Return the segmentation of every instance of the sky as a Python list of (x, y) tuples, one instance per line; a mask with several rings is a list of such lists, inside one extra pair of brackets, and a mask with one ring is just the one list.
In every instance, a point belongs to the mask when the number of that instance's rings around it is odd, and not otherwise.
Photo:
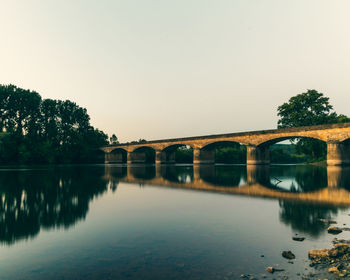
[(291, 97), (314, 88), (328, 96), (337, 113), (350, 115), (350, 0), (123, 0), (73, 0), (0, 0), (0, 84), (14, 84), (20, 87), (37, 91), (44, 98), (70, 100), (87, 109), (93, 125), (109, 134), (115, 133), (121, 142), (142, 139), (151, 140), (169, 138), (226, 133), (277, 128), (277, 108)]

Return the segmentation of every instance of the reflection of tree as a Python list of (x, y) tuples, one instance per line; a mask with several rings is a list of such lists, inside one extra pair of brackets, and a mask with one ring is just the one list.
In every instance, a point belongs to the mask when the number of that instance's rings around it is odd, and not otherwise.
[(101, 194), (107, 190), (107, 183), (101, 179), (103, 175), (103, 169), (83, 168), (76, 167), (67, 169), (37, 170), (33, 171), (18, 171), (0, 172), (0, 242), (4, 242), (10, 244), (17, 240), (34, 236), (39, 233), (40, 228), (68, 227), (85, 218), (88, 211), (90, 200), (97, 195)]
[(280, 220), (287, 225), (290, 225), (294, 231), (304, 232), (316, 237), (327, 228), (328, 225), (320, 221), (320, 219), (331, 219), (331, 216), (337, 214), (337, 207), (327, 206), (315, 204), (309, 204), (292, 201), (285, 201), (281, 200), (279, 203), (280, 207)]
[(291, 180), (291, 185), (289, 188), (290, 191), (295, 192), (309, 192), (319, 190), (325, 188), (328, 184), (327, 175), (327, 171), (325, 167), (321, 166), (294, 165), (292, 166), (273, 166), (270, 170), (270, 179), (276, 178), (283, 181), (285, 178), (294, 179), (297, 185)]
[(193, 167), (183, 166), (166, 166), (163, 171), (162, 174), (163, 178), (172, 182), (181, 183), (185, 183), (192, 182), (193, 180)]
[(215, 185), (226, 186), (238, 186), (242, 177), (245, 178), (246, 176), (246, 167), (244, 166), (208, 166), (206, 167), (202, 167), (200, 170), (200, 177), (204, 180)]
[(110, 166), (106, 165), (105, 168), (105, 174), (114, 179), (122, 179), (126, 177), (127, 175), (127, 167), (125, 166)]
[(141, 165), (139, 166), (134, 166), (130, 167), (130, 171), (133, 176), (138, 179), (148, 180), (153, 179), (156, 175), (155, 166), (151, 165)]
[(328, 184), (327, 179), (327, 175), (326, 168), (322, 167), (304, 168), (306, 167), (302, 168), (299, 168), (298, 172), (296, 172), (295, 178), (300, 188), (303, 192), (308, 192), (317, 190), (325, 188)]

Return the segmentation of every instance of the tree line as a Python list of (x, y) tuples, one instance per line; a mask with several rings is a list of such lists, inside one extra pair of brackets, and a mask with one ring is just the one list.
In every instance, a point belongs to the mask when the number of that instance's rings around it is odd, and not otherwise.
[[(90, 123), (90, 118), (86, 109), (69, 100), (43, 99), (37, 92), (17, 87), (13, 85), (0, 85), (0, 164), (36, 164), (59, 163), (90, 163), (102, 160), (103, 154), (98, 152), (100, 147), (108, 144), (108, 137), (104, 132), (93, 127)], [(342, 114), (337, 114), (329, 102), (329, 98), (315, 90), (308, 90), (307, 92), (294, 96), (287, 102), (278, 107), (278, 128), (294, 127), (345, 122), (349, 122), (350, 118)], [(292, 147), (288, 149), (277, 147), (271, 151), (271, 161), (276, 162), (286, 163), (322, 160), (326, 158), (326, 144), (322, 141), (311, 139), (292, 139)], [(244, 163), (246, 154), (244, 147), (238, 144), (228, 145), (216, 146), (216, 162), (225, 163)], [(176, 158), (181, 162), (192, 162), (192, 149), (177, 149)], [(114, 133), (109, 140), (112, 145), (120, 142)], [(147, 140), (141, 139), (129, 143), (143, 143)]]
[(0, 164), (36, 164), (59, 163), (84, 163), (95, 162), (99, 159), (98, 147), (108, 144), (108, 137), (104, 132), (93, 127), (90, 123), (90, 118), (86, 109), (69, 100), (61, 101), (63, 100), (43, 99), (37, 92), (20, 88), (14, 85), (0, 85)]

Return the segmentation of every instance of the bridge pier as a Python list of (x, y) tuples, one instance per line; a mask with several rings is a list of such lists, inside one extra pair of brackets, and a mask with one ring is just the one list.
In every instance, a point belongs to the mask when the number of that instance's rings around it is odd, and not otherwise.
[(132, 164), (133, 163), (132, 156), (132, 152), (129, 152), (128, 150), (127, 155), (127, 164)]
[(158, 164), (172, 164), (176, 163), (175, 156), (175, 151), (173, 151), (169, 152), (160, 150), (156, 150), (155, 153), (155, 163)]
[(105, 164), (109, 164), (110, 162), (110, 153), (105, 152), (104, 157), (104, 162)]
[(344, 187), (343, 180), (342, 180), (344, 176), (342, 176), (343, 174), (342, 175), (343, 168), (340, 166), (327, 166), (327, 182), (328, 187), (336, 188), (340, 187)]
[(341, 165), (350, 164), (350, 149), (349, 145), (339, 142), (334, 142), (336, 141), (332, 142), (327, 142), (327, 165)]
[(156, 164), (155, 167), (155, 176), (156, 178), (160, 178), (162, 177), (163, 169), (164, 167), (159, 164)]
[(270, 171), (268, 166), (264, 165), (247, 165), (247, 184), (249, 185), (258, 184), (262, 184), (269, 185), (270, 183)]
[(160, 150), (155, 150), (155, 164), (157, 165), (163, 163), (163, 152)]
[(193, 168), (193, 182), (199, 182), (201, 180), (200, 171), (200, 166), (198, 165), (194, 165)]
[(247, 145), (247, 165), (253, 165), (268, 164), (270, 163), (269, 154), (269, 147), (267, 146), (263, 146)]
[(193, 148), (193, 164), (211, 164), (215, 163), (215, 150), (202, 150), (199, 148)]

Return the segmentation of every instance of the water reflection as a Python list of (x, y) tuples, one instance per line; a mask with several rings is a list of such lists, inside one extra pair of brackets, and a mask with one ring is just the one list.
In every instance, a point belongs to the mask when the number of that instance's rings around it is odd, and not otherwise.
[(11, 244), (18, 240), (34, 237), (39, 233), (41, 228), (49, 229), (62, 227), (67, 228), (86, 217), (89, 209), (89, 204), (92, 199), (110, 189), (116, 192), (119, 182), (124, 182), (143, 185), (151, 185), (175, 187), (179, 188), (278, 199), (280, 210), (280, 220), (297, 231), (305, 232), (315, 236), (323, 230), (325, 226), (319, 219), (330, 218), (335, 215), (340, 207), (350, 207), (350, 168), (313, 166), (254, 166), (232, 165), (127, 165), (108, 165), (104, 166), (89, 166), (57, 168), (53, 168), (38, 170), (0, 170), (0, 243)]
[[(188, 166), (166, 165), (158, 166), (131, 166), (127, 168), (127, 174), (122, 178), (118, 178), (114, 174), (120, 173), (121, 166), (106, 166), (105, 177), (110, 180), (120, 180), (124, 182), (158, 185), (205, 191), (210, 191), (278, 199), (280, 208), (280, 221), (291, 226), (294, 231), (306, 233), (315, 236), (323, 232), (326, 226), (320, 219), (328, 219), (337, 214), (338, 209), (350, 206), (350, 184), (349, 167), (344, 168), (335, 166), (330, 167), (306, 165), (262, 166), (216, 165)], [(140, 174), (147, 174), (146, 169), (153, 168), (155, 176), (140, 177)]]
[[(38, 234), (41, 228), (47, 229), (61, 227), (67, 228), (73, 225), (78, 221), (85, 218), (89, 208), (89, 204), (90, 200), (106, 191), (108, 186), (103, 179), (103, 170), (100, 168), (83, 168), (76, 167), (67, 169), (33, 170), (24, 171), (16, 170), (0, 171), (0, 242), (10, 244), (17, 240), (25, 238), (33, 237)], [(112, 189), (116, 189), (116, 184), (115, 182), (110, 184)]]
[[(340, 188), (344, 190), (350, 190), (350, 167), (299, 165), (285, 165), (259, 166), (250, 165), (246, 166), (242, 165), (131, 165), (127, 166), (121, 165), (107, 165), (105, 168), (105, 178), (109, 180), (130, 182), (168, 185), (172, 183), (177, 186), (200, 188), (204, 186), (211, 187), (215, 190), (216, 185), (218, 190), (222, 187), (228, 187), (227, 189), (246, 186), (259, 186), (269, 190), (269, 193), (274, 190), (282, 193), (312, 193), (323, 190), (328, 187), (331, 188)], [(337, 199), (335, 202), (340, 203)]]
[(216, 166), (209, 165), (199, 168), (200, 177), (205, 181), (214, 185), (221, 186), (233, 186), (231, 187), (239, 186), (247, 182), (247, 170), (246, 166), (241, 165), (233, 166), (225, 166), (225, 165), (214, 167)]
[(181, 183), (188, 183), (193, 182), (194, 178), (193, 170), (193, 166), (184, 166), (180, 167), (180, 168), (174, 165), (169, 165), (162, 168), (162, 166), (158, 165), (157, 166), (157, 175), (160, 176), (165, 177), (163, 178), (172, 182)]
[[(327, 171), (326, 166), (299, 165), (293, 165), (285, 166), (277, 165), (270, 168), (270, 183), (275, 186), (292, 192), (307, 192), (316, 191), (324, 188), (328, 186)], [(335, 167), (335, 173), (341, 173), (342, 171), (340, 167)]]
[(284, 223), (291, 226), (295, 232), (299, 232), (306, 233), (312, 236), (316, 237), (322, 233), (324, 233), (326, 228), (330, 225), (321, 221), (321, 219), (332, 219), (332, 217), (338, 213), (338, 207), (329, 205), (316, 204), (312, 204), (295, 201), (279, 200), (280, 212), (280, 220)]

